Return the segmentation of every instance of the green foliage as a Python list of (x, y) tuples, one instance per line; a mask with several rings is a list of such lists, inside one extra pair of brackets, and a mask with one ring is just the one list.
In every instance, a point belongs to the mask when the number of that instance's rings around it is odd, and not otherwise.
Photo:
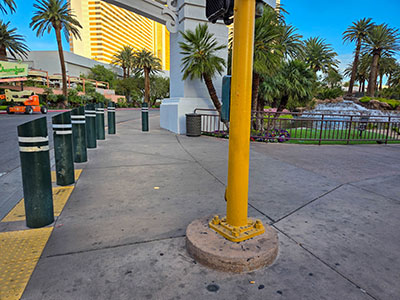
[(155, 104), (156, 100), (161, 100), (165, 98), (169, 98), (169, 88), (170, 82), (169, 78), (167, 78), (160, 76), (151, 76), (150, 79), (150, 100), (153, 106)]
[(330, 68), (327, 73), (323, 81), (325, 83), (330, 87), (333, 88), (337, 88), (341, 86), (341, 82), (343, 78), (341, 74), (335, 69), (334, 68)]
[(144, 81), (143, 77), (138, 76), (134, 76), (136, 77), (127, 78), (120, 80), (117, 81), (116, 86), (116, 93), (121, 95), (125, 95), (127, 97), (127, 101), (136, 103), (141, 101), (143, 97), (144, 83)]
[(142, 50), (137, 50), (133, 52), (132, 62), (132, 66), (137, 70), (141, 72), (145, 72), (147, 69), (151, 74), (156, 73), (161, 70), (161, 61), (159, 58), (155, 57), (153, 53), (152, 52), (145, 49), (140, 49)]
[(16, 33), (17, 28), (9, 28), (10, 22), (5, 23), (0, 19), (0, 49), (8, 50), (9, 54), (16, 59), (18, 56), (22, 58), (24, 57), (27, 58), (27, 53), (30, 49), (26, 46), (24, 37)]
[(68, 92), (68, 100), (70, 105), (73, 106), (78, 106), (82, 104), (83, 102), (83, 101), (82, 97), (78, 95), (78, 91), (75, 89), (69, 89)]
[(5, 14), (7, 14), (7, 8), (9, 9), (11, 13), (14, 13), (16, 10), (16, 4), (14, 0), (2, 0), (3, 3), (0, 3), (0, 11)]
[(341, 88), (339, 87), (331, 88), (327, 87), (323, 87), (319, 89), (317, 94), (316, 97), (321, 100), (330, 99), (335, 99), (341, 96), (343, 96), (343, 92)]
[(315, 38), (310, 38), (305, 41), (304, 55), (304, 59), (310, 67), (315, 73), (319, 71), (326, 73), (332, 68), (338, 68), (338, 60), (336, 60), (337, 53), (335, 52), (330, 44), (327, 44), (325, 40), (319, 37), (313, 37)]
[(88, 78), (91, 79), (98, 81), (107, 82), (109, 83), (111, 89), (115, 89), (116, 80), (116, 76), (115, 72), (101, 65), (95, 65), (90, 71)]
[(396, 86), (390, 87), (389, 88), (385, 88), (378, 92), (378, 96), (383, 98), (400, 100), (400, 85)]
[(120, 66), (123, 70), (123, 78), (131, 77), (130, 76), (130, 74), (133, 67), (133, 61), (134, 51), (132, 47), (128, 45), (124, 45), (113, 57), (112, 64)]
[(377, 98), (369, 97), (365, 96), (360, 99), (360, 102), (365, 103), (367, 103), (371, 101), (372, 100), (376, 100), (380, 102), (383, 102), (388, 104), (393, 108), (391, 109), (396, 109), (399, 105), (400, 107), (400, 101), (398, 100), (382, 98)]
[(299, 106), (305, 106), (313, 99), (313, 91), (316, 80), (316, 77), (313, 71), (309, 69), (305, 62), (298, 60), (291, 60), (293, 61), (284, 62), (281, 68), (275, 76), (264, 77), (261, 86), (261, 93), (267, 103), (273, 104), (278, 107), (278, 111), (282, 111), (284, 108), (293, 109)]
[(180, 52), (183, 56), (182, 63), (183, 80), (190, 79), (199, 79), (203, 80), (205, 75), (212, 78), (217, 73), (221, 75), (224, 70), (225, 62), (222, 58), (217, 55), (217, 52), (227, 47), (224, 45), (218, 45), (218, 44), (214, 36), (209, 32), (207, 23), (200, 24), (196, 27), (195, 31), (189, 30), (181, 32), (184, 42), (178, 42), (182, 51)]

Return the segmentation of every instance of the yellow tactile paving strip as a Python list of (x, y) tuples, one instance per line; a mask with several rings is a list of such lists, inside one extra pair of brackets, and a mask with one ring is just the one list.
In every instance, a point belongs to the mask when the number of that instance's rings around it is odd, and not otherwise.
[[(75, 186), (68, 186), (64, 187), (53, 187), (53, 196), (54, 216), (59, 216), (61, 213), (73, 190)], [(2, 220), (1, 222), (10, 222), (21, 221), (25, 220), (25, 212), (24, 199), (22, 199)]]
[(15, 300), (20, 299), (23, 293), (33, 271), (39, 259), (51, 233), (53, 229), (53, 227), (46, 228), (6, 232), (0, 233), (0, 299)]
[[(76, 182), (79, 178), (82, 172), (82, 169), (76, 169), (75, 172), (75, 180)], [(56, 181), (56, 171), (51, 171), (51, 179), (54, 184)]]

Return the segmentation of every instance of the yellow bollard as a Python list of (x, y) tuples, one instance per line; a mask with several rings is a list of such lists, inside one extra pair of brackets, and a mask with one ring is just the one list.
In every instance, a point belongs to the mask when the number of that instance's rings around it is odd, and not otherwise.
[(228, 188), (226, 193), (227, 203), (227, 217), (220, 219), (217, 215), (208, 225), (229, 240), (235, 242), (243, 241), (260, 234), (264, 233), (265, 229), (260, 220), (254, 220), (248, 219), (248, 201), (249, 167), (251, 111), (252, 80), (253, 64), (254, 35), (255, 13), (255, 0), (236, 0), (234, 11), (234, 29), (233, 50), (231, 100), (229, 147), (228, 180)]

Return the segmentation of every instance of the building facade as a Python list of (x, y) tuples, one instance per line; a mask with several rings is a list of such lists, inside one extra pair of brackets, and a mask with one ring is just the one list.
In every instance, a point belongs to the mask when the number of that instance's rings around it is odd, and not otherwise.
[(151, 52), (161, 60), (163, 70), (169, 70), (170, 66), (170, 52), (169, 33), (165, 26), (132, 12), (100, 0), (70, 0), (70, 5), (74, 13), (82, 26), (81, 33), (82, 40), (74, 39), (71, 35), (70, 44), (70, 50), (74, 53), (107, 64), (111, 63), (114, 54), (126, 45), (132, 46), (135, 50), (144, 48)]

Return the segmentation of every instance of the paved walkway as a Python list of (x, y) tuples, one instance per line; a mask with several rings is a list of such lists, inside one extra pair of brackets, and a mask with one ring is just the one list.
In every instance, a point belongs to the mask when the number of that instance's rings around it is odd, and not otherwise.
[(89, 163), (76, 165), (83, 172), (52, 233), (22, 299), (211, 299), (376, 299), (398, 299), (400, 294), (400, 187), (400, 147), (396, 145), (334, 146), (315, 146), (253, 143), (251, 153), (250, 216), (259, 218), (271, 224), (279, 231), (280, 251), (277, 261), (269, 268), (242, 275), (227, 274), (205, 268), (192, 260), (185, 251), (185, 229), (194, 218), (217, 213), (224, 214), (225, 204), (223, 198), (226, 182), (228, 141), (207, 137), (193, 138), (178, 136), (160, 129), (158, 116), (151, 116), (151, 133), (140, 132), (140, 119), (119, 124), (116, 136), (107, 136), (107, 140), (99, 143), (99, 149), (89, 151)]

